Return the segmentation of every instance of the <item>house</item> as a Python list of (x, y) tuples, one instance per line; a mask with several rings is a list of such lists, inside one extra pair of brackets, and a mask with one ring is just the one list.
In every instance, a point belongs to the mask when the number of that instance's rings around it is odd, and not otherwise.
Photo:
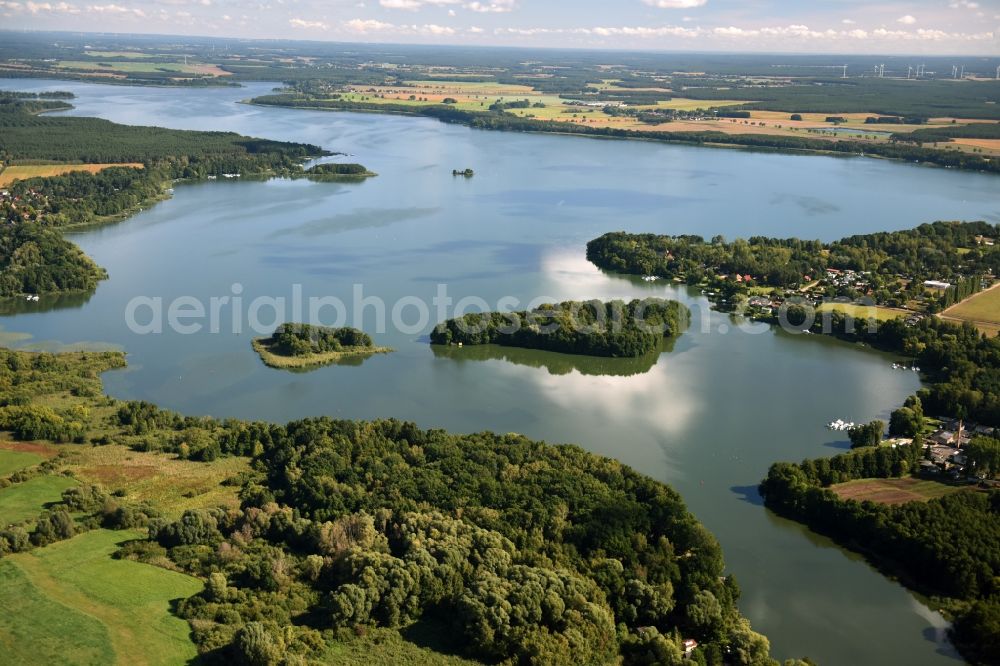
[(952, 285), (949, 283), (940, 281), (932, 280), (927, 280), (923, 282), (923, 286), (930, 289), (943, 291), (949, 289)]
[(955, 442), (956, 437), (954, 432), (946, 430), (941, 430), (936, 432), (929, 437), (929, 442), (942, 446), (949, 445)]
[(929, 450), (931, 459), (934, 464), (945, 467), (955, 458), (953, 457), (959, 454), (959, 449), (950, 446), (940, 445), (930, 445)]
[(684, 639), (682, 643), (683, 649), (686, 656), (690, 655), (698, 646), (697, 640), (691, 639)]

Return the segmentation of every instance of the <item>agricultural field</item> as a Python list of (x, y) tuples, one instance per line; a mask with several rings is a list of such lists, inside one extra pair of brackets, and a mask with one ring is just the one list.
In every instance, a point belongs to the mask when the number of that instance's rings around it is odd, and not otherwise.
[(194, 594), (202, 588), (201, 582), (187, 575), (128, 560), (118, 560), (111, 557), (123, 541), (143, 536), (137, 532), (94, 530), (31, 552), (8, 556), (0, 562), (0, 606), (8, 610), (0, 618), (0, 651), (16, 657), (7, 663), (26, 664), (93, 664), (168, 665), (185, 663), (196, 657), (196, 649), (190, 639), (188, 623), (170, 614), (170, 601)]
[(972, 323), (980, 330), (990, 335), (995, 335), (1000, 332), (1000, 282), (989, 289), (974, 295), (968, 299), (955, 305), (941, 313), (941, 318), (958, 321), (967, 321)]
[(59, 501), (63, 491), (77, 484), (74, 479), (59, 475), (41, 475), (0, 490), (0, 526), (4, 526), (35, 518), (46, 504)]
[(871, 306), (846, 303), (824, 303), (816, 308), (818, 314), (830, 311), (836, 311), (852, 317), (857, 320), (875, 319), (878, 321), (887, 321), (901, 317), (905, 317), (914, 313), (906, 310), (872, 305)]
[(84, 55), (97, 58), (125, 58), (146, 59), (156, 57), (151, 54), (147, 54), (135, 51), (86, 51)]
[(68, 60), (58, 61), (57, 69), (107, 72), (124, 74), (135, 73), (171, 72), (211, 76), (215, 77), (230, 76), (230, 73), (211, 63), (191, 63), (158, 61), (147, 59), (134, 59), (137, 61), (76, 61)]
[(73, 172), (84, 171), (90, 173), (96, 173), (104, 169), (112, 167), (128, 167), (141, 169), (144, 165), (140, 163), (98, 163), (94, 164), (60, 164), (38, 165), (11, 165), (0, 171), (0, 186), (6, 186), (16, 181), (39, 177), (51, 177)]
[(833, 485), (830, 489), (840, 498), (861, 501), (867, 500), (883, 504), (901, 504), (912, 501), (926, 501), (964, 490), (963, 486), (955, 486), (932, 480), (925, 480), (912, 478), (861, 479)]

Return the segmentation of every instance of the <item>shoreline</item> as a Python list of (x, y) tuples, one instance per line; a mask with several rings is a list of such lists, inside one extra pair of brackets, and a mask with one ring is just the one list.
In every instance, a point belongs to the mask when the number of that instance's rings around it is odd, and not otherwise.
[[(661, 136), (672, 132), (659, 132), (655, 135), (641, 130), (622, 130), (630, 133), (620, 136), (596, 132), (574, 132), (557, 129), (537, 128), (533, 129), (515, 128), (478, 127), (469, 122), (459, 120), (448, 121), (433, 115), (401, 109), (343, 108), (316, 106), (297, 106), (259, 102), (252, 98), (235, 102), (251, 106), (297, 110), (395, 115), (405, 117), (423, 117), (449, 124), (457, 124), (471, 129), (528, 134), (552, 135), (611, 140), (639, 141), (721, 149), (733, 149), (781, 154), (822, 156), (851, 158), (855, 157), (879, 159), (918, 166), (928, 166), (936, 168), (951, 169), (983, 174), (998, 173), (1000, 169), (979, 169), (939, 163), (931, 159), (909, 159), (873, 153), (863, 150), (855, 151), (770, 145), (749, 145), (722, 140), (716, 141), (711, 139), (695, 140)], [(841, 138), (831, 139), (812, 139), (819, 141), (827, 141), (832, 144), (850, 140)], [(781, 135), (760, 134), (755, 136), (782, 139)], [(853, 141), (862, 149), (865, 144)], [(538, 121), (543, 124), (552, 121)], [(432, 107), (413, 107), (419, 109)]]

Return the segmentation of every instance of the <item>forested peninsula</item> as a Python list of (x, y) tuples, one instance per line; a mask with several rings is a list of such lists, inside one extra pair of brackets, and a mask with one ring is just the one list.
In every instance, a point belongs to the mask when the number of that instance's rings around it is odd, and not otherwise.
[[(11, 267), (0, 282), (0, 296), (68, 291), (90, 291), (104, 275), (73, 244), (61, 239), (56, 229), (120, 220), (168, 196), (174, 183), (196, 180), (245, 177), (306, 176), (302, 164), (308, 158), (330, 154), (319, 146), (252, 138), (229, 132), (209, 132), (122, 125), (96, 118), (36, 115), (38, 111), (68, 108), (61, 93), (49, 94), (52, 99), (17, 93), (0, 95), (0, 178), (8, 184), (0, 186), (0, 266)], [(360, 165), (347, 165), (346, 171), (364, 170)], [(337, 169), (323, 169), (318, 178)]]
[(659, 348), (662, 340), (680, 334), (688, 324), (690, 313), (680, 302), (660, 299), (636, 300), (626, 303), (622, 301), (569, 301), (541, 306), (531, 311), (511, 312), (471, 313), (438, 324), (431, 334), (431, 344), (446, 345), (450, 344), (471, 345), (494, 344), (600, 357), (639, 357)]
[(166, 517), (155, 503), (130, 498), (112, 478), (108, 487), (81, 482), (34, 518), (0, 528), (0, 555), (35, 548), (93, 529), (147, 529), (146, 539), (125, 534), (117, 556), (189, 573), (204, 581), (204, 590), (177, 603), (176, 613), (189, 621), (198, 650), (209, 663), (298, 663), (375, 640), (387, 649), (399, 649), (398, 632), (417, 627), (444, 635), (457, 653), (489, 663), (588, 664), (682, 664), (685, 653), (697, 663), (773, 666), (767, 639), (753, 632), (736, 607), (740, 589), (725, 572), (719, 545), (688, 511), (676, 491), (617, 462), (568, 445), (552, 446), (513, 434), (454, 435), (395, 420), (361, 422), (317, 418), (282, 424), (184, 417), (143, 402), (124, 402), (101, 396), (100, 372), (125, 366), (122, 353), (41, 354), (0, 349), (0, 427), (22, 441), (64, 442), (60, 456), (0, 479), (0, 486), (14, 486), (48, 475), (84, 473), (73, 457), (105, 448), (171, 453), (192, 465), (213, 465), (229, 456), (252, 456), (252, 465), (224, 484), (238, 488), (238, 502), (225, 508), (186, 509), (179, 517)]

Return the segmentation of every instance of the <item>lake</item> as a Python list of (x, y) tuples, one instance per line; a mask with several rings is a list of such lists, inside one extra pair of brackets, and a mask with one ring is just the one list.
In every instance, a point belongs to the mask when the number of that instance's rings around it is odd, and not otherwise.
[[(728, 565), (743, 589), (741, 608), (781, 658), (806, 655), (827, 664), (955, 664), (941, 617), (857, 557), (762, 508), (755, 488), (772, 462), (833, 455), (847, 447), (846, 437), (823, 428), (828, 421), (884, 418), (920, 385), (915, 373), (894, 371), (885, 355), (819, 336), (797, 336), (759, 325), (746, 330), (687, 288), (604, 274), (584, 259), (585, 241), (612, 230), (735, 236), (784, 235), (830, 240), (850, 234), (909, 227), (938, 219), (1000, 219), (997, 177), (869, 159), (790, 155), (600, 139), (478, 131), (421, 118), (260, 108), (238, 103), (274, 87), (259, 83), (243, 89), (158, 89), (27, 80), (1, 80), (0, 89), (74, 91), (75, 113), (135, 124), (235, 131), (255, 136), (315, 143), (362, 163), (380, 175), (357, 184), (225, 180), (177, 186), (174, 196), (124, 223), (73, 234), (73, 239), (111, 274), (92, 297), (8, 303), (0, 320), (3, 339), (33, 348), (114, 347), (128, 351), (129, 369), (104, 375), (108, 393), (121, 398), (149, 400), (181, 412), (281, 421), (322, 414), (345, 418), (397, 417), (456, 431), (513, 431), (555, 443), (568, 441), (616, 458), (679, 489), (691, 509), (722, 542)], [(695, 310), (695, 324), (658, 357), (619, 361), (496, 348), (432, 349), (426, 338), (438, 315), (432, 307), (425, 323), (417, 302), (430, 304), (442, 288), (453, 301), (478, 298), (494, 308), (499, 302), (656, 296), (681, 298)], [(234, 297), (247, 305), (259, 297), (283, 298), (288, 316), (294, 300), (328, 296), (345, 304), (350, 324), (362, 327), (395, 353), (300, 374), (268, 369), (250, 348), (251, 330), (231, 326)], [(136, 298), (203, 303), (229, 296), (217, 332), (137, 334), (126, 325), (126, 309)], [(377, 301), (396, 308), (403, 327), (379, 329)], [(255, 311), (262, 323), (274, 323), (273, 300)], [(472, 179), (452, 177), (451, 170), (470, 167), (477, 173)], [(150, 323), (150, 307), (136, 319)]]

